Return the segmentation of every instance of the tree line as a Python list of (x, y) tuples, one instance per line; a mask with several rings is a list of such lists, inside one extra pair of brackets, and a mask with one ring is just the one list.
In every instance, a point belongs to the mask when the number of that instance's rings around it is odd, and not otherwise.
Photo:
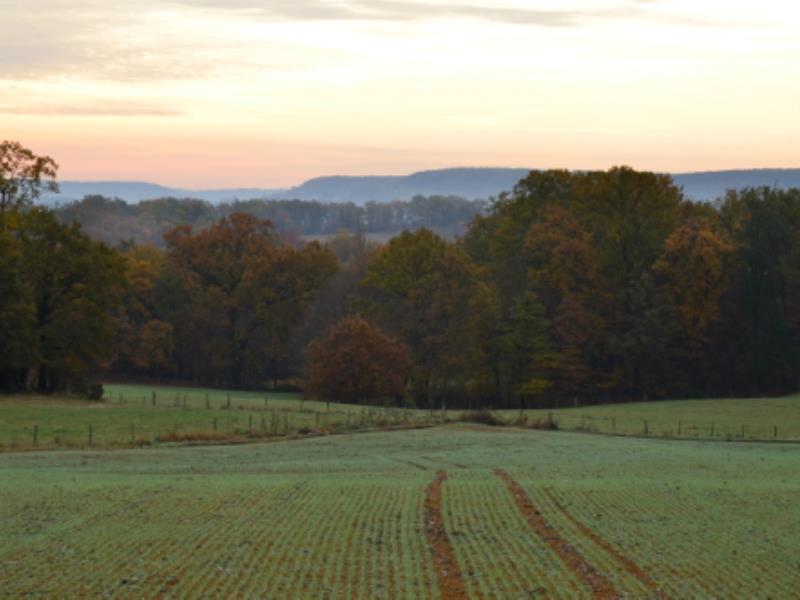
[(361, 205), (350, 203), (324, 203), (315, 201), (258, 199), (219, 204), (212, 204), (202, 200), (167, 198), (144, 201), (134, 204), (101, 196), (87, 196), (82, 200), (56, 208), (56, 215), (65, 223), (77, 222), (93, 238), (114, 246), (125, 243), (150, 244), (164, 248), (164, 234), (176, 225), (190, 225), (195, 229), (207, 228), (221, 219), (237, 213), (245, 213), (272, 222), (278, 232), (288, 235), (309, 237), (333, 235), (341, 231), (387, 234), (427, 227), (446, 237), (463, 234), (469, 221), (486, 209), (488, 202), (481, 200), (468, 200), (455, 196), (416, 196), (409, 201), (371, 202)]
[(778, 394), (797, 391), (800, 362), (800, 190), (761, 188), (732, 191), (714, 203), (689, 202), (669, 177), (623, 167), (576, 174), (558, 170), (533, 172), (471, 220), (463, 236), (449, 240), (426, 228), (403, 232), (382, 245), (370, 243), (363, 234), (338, 234), (325, 243), (303, 241), (280, 231), (270, 220), (236, 211), (200, 228), (182, 224), (167, 230), (162, 247), (137, 243), (114, 249), (91, 239), (76, 225), (63, 224), (49, 211), (29, 207), (30, 196), (4, 206), (0, 236), (0, 387), (52, 390), (97, 377), (148, 378), (243, 388), (300, 387), (310, 394), (335, 401), (365, 402), (379, 399), (425, 407), (515, 407), (665, 398)]

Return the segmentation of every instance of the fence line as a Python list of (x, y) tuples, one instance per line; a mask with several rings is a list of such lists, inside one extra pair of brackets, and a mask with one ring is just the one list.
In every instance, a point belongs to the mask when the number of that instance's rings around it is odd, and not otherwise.
[(431, 419), (426, 416), (409, 416), (408, 412), (401, 409), (369, 409), (358, 411), (323, 411), (306, 409), (302, 412), (271, 407), (266, 410), (226, 410), (227, 415), (214, 414), (205, 419), (197, 419), (198, 411), (193, 411), (193, 419), (182, 419), (183, 410), (173, 413), (154, 412), (160, 420), (155, 423), (139, 419), (121, 419), (119, 424), (102, 425), (88, 419), (79, 426), (65, 427), (61, 423), (33, 422), (5, 439), (0, 438), (0, 450), (27, 449), (114, 447), (142, 446), (162, 442), (223, 441), (241, 441), (317, 433), (333, 433), (375, 428), (435, 424), (443, 422), (439, 418)]
[[(758, 441), (769, 442), (782, 441), (791, 442), (800, 440), (800, 432), (789, 432), (775, 424), (734, 423), (730, 420), (722, 424), (716, 419), (701, 420), (678, 417), (672, 423), (650, 418), (622, 418), (615, 416), (580, 415), (551, 413), (547, 416), (560, 430), (614, 435), (672, 439), (686, 439), (728, 441)], [(524, 414), (513, 420), (504, 419), (504, 423), (509, 425), (520, 424), (521, 426), (542, 424)]]
[[(123, 392), (105, 399), (111, 404), (143, 408), (142, 414), (158, 415), (159, 422), (148, 422), (149, 418), (124, 420), (120, 424), (104, 425), (87, 420), (80, 429), (42, 421), (30, 423), (17, 433), (0, 440), (0, 450), (37, 448), (131, 446), (173, 441), (203, 441), (275, 437), (316, 432), (333, 432), (402, 425), (442, 423), (467, 411), (451, 411), (449, 415), (446, 407), (425, 410), (406, 407), (347, 406), (303, 400), (272, 399), (268, 394), (257, 398), (237, 398), (227, 391), (213, 397), (207, 392), (195, 394), (180, 390), (168, 395), (153, 390), (148, 394), (127, 395)], [(729, 419), (724, 421), (677, 418), (669, 422), (663, 419), (641, 418), (550, 412), (545, 421), (540, 410), (532, 418), (525, 410), (493, 412), (503, 424), (602, 434), (668, 439), (722, 440), (731, 441), (800, 442), (800, 433), (785, 425), (756, 423), (734, 423)], [(207, 419), (198, 417), (204, 412), (210, 413)]]

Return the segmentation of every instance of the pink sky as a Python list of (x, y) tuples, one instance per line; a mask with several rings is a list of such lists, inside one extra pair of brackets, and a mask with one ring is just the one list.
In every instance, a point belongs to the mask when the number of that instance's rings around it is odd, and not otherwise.
[(800, 167), (796, 142), (800, 137), (800, 35), (800, 12), (792, 1), (772, 1), (768, 10), (749, 2), (612, 0), (459, 2), (444, 0), (389, 1), (265, 0), (119, 0), (39, 0), (33, 12), (28, 1), (4, 0), (0, 34), (0, 139), (14, 139), (61, 162), (60, 179), (143, 180), (184, 187), (284, 187), (324, 174), (400, 174), (423, 169), (456, 166), (603, 168), (618, 164), (667, 172), (756, 167)]

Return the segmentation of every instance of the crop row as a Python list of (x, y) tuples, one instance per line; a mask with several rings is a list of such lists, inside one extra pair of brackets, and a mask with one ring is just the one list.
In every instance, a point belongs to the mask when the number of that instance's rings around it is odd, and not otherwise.
[(116, 597), (295, 597), (318, 598), (411, 598), (435, 596), (435, 586), (422, 530), (422, 502), (426, 480), (416, 477), (339, 482), (331, 478), (309, 481), (296, 478), (271, 479), (267, 484), (254, 481), (235, 490), (227, 486), (202, 488), (196, 481), (162, 488), (139, 489), (136, 493), (122, 491), (117, 499), (102, 498), (66, 531), (57, 529), (0, 552), (0, 588), (13, 596), (34, 594), (48, 597), (109, 595)]
[[(430, 546), (427, 492), (439, 471), (446, 470), (439, 504), (446, 537), (466, 589), (475, 598), (537, 597), (580, 598), (593, 595), (585, 574), (595, 572), (622, 596), (631, 598), (796, 597), (800, 564), (800, 522), (797, 518), (796, 458), (793, 446), (680, 443), (514, 431), (498, 433), (459, 427), (353, 436), (334, 436), (287, 443), (207, 448), (157, 448), (125, 452), (58, 452), (5, 454), (0, 461), (0, 597), (101, 597), (438, 598), (440, 575)], [(525, 507), (508, 481), (492, 470), (502, 464), (530, 504)], [(589, 565), (582, 573), (575, 564)]]
[(504, 485), (489, 472), (471, 473), (452, 471), (443, 489), (446, 528), (471, 595), (477, 598), (545, 597), (570, 599), (591, 597), (588, 590), (567, 570), (543, 540), (534, 533), (517, 509)]
[[(745, 499), (725, 490), (659, 491), (560, 489), (548, 493), (539, 485), (528, 485), (527, 489), (546, 515), (561, 529), (569, 531), (585, 549), (593, 545), (577, 533), (558, 507), (563, 507), (579, 521), (631, 557), (660, 584), (669, 596), (677, 598), (743, 597), (754, 598), (788, 598), (797, 593), (798, 573), (798, 527), (796, 523), (768, 525), (772, 516), (763, 515), (765, 505), (775, 500), (767, 493)], [(599, 557), (603, 553), (589, 551), (591, 556)]]

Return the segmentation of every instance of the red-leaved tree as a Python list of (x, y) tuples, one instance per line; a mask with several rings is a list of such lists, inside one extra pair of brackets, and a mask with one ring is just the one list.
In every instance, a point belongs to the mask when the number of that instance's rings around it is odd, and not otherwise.
[(328, 401), (356, 403), (383, 398), (397, 397), (403, 394), (410, 363), (408, 348), (386, 335), (378, 328), (358, 316), (342, 319), (323, 337), (316, 340), (309, 345), (306, 355), (306, 394)]

